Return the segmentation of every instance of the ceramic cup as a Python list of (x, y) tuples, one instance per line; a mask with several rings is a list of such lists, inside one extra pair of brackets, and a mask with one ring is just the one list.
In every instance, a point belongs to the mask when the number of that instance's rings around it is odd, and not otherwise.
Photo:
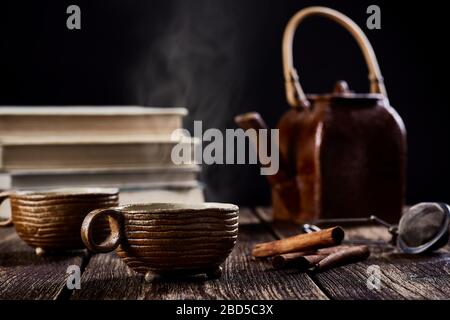
[[(193, 205), (187, 204), (155, 203), (151, 204), (134, 204), (115, 208), (95, 210), (87, 215), (82, 226), (82, 238), (86, 246), (93, 252), (103, 253), (115, 250), (120, 258), (133, 270), (146, 275), (147, 280), (152, 279), (155, 274), (162, 275), (189, 275), (206, 273), (208, 277), (215, 278), (220, 277), (222, 271), (220, 266), (231, 252), (236, 242), (238, 233), (238, 207), (232, 204), (212, 203), (197, 204)], [(111, 234), (105, 242), (99, 244), (93, 239), (94, 231), (92, 227), (96, 219), (109, 216)]]
[[(80, 230), (83, 220), (88, 213), (95, 209), (117, 206), (119, 194), (118, 189), (94, 188), (73, 188), (69, 189), (59, 189), (43, 191), (10, 191), (0, 193), (0, 203), (9, 198), (11, 203), (11, 218), (5, 221), (0, 221), (0, 227), (14, 225), (17, 233), (22, 240), (36, 249), (36, 253), (40, 255), (46, 252), (61, 251), (85, 248), (80, 235)], [(102, 233), (109, 232), (108, 220), (98, 222), (96, 229), (96, 236), (102, 239)]]

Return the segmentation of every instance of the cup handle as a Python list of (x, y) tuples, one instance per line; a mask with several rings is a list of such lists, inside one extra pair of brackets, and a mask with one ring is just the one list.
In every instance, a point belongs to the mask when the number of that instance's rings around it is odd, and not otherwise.
[[(12, 214), (8, 219), (4, 220), (0, 220), (0, 227), (8, 227), (13, 225)], [(10, 197), (10, 191), (3, 191), (5, 192), (0, 192), (0, 205), (7, 199)]]
[[(91, 212), (86, 216), (82, 224), (81, 231), (81, 236), (82, 240), (88, 249), (96, 253), (105, 253), (110, 252), (116, 249), (119, 245), (122, 239), (122, 235), (121, 228), (123, 217), (120, 211), (113, 208), (106, 209), (98, 209)], [(110, 217), (110, 223), (111, 233), (107, 239), (103, 243), (99, 244), (95, 243), (93, 239), (93, 223), (102, 216), (106, 216)]]

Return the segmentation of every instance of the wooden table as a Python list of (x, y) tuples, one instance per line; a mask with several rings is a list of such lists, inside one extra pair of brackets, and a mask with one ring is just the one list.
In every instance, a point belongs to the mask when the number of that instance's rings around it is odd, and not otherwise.
[[(12, 228), (0, 229), (0, 299), (203, 299), (450, 299), (450, 254), (448, 248), (427, 256), (408, 256), (398, 253), (384, 242), (390, 235), (381, 227), (363, 227), (347, 229), (346, 241), (358, 243), (371, 239), (372, 256), (366, 261), (341, 267), (318, 274), (312, 275), (294, 270), (274, 270), (270, 264), (252, 259), (250, 253), (254, 244), (279, 238), (298, 233), (298, 227), (290, 224), (270, 223), (270, 213), (265, 208), (241, 209), (239, 239), (233, 252), (224, 265), (224, 273), (221, 279), (208, 281), (203, 276), (198, 276), (185, 279), (156, 279), (152, 282), (146, 282), (143, 277), (132, 272), (113, 254), (92, 255), (84, 251), (52, 257), (37, 257), (31, 249), (19, 239)], [(67, 268), (71, 265), (78, 265), (82, 273), (80, 290), (70, 290), (66, 288)], [(381, 273), (381, 285), (379, 289), (367, 285), (369, 275), (367, 271), (370, 265), (378, 266)]]

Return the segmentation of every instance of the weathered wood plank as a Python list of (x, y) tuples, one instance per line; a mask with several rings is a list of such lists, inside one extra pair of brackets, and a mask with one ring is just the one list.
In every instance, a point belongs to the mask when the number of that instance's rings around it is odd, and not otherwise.
[[(359, 243), (363, 241), (369, 244), (372, 252), (371, 257), (365, 261), (329, 270), (312, 276), (315, 282), (333, 299), (450, 299), (450, 254), (445, 249), (429, 255), (412, 256), (398, 253), (394, 247), (387, 245), (385, 241), (390, 240), (390, 235), (384, 228), (376, 227), (355, 227), (346, 229), (346, 241)], [(273, 228), (275, 234), (279, 237), (285, 237), (295, 234), (298, 229), (297, 225), (282, 223), (271, 223), (270, 209), (258, 207), (257, 212), (260, 218)], [(370, 284), (368, 266), (378, 266), (381, 273), (379, 290)]]
[(250, 254), (251, 249), (256, 242), (269, 241), (274, 239), (263, 224), (248, 210), (243, 209), (240, 213), (240, 221), (239, 238), (236, 246), (224, 265), (224, 273), (221, 279), (205, 281), (205, 277), (199, 276), (182, 279), (157, 278), (151, 282), (146, 282), (142, 276), (134, 274), (113, 254), (93, 256), (83, 274), (81, 284), (82, 288), (73, 294), (72, 299), (323, 299), (327, 298), (306, 274), (294, 274), (284, 271), (273, 271), (267, 264), (253, 261)]
[(247, 220), (241, 222), (240, 240), (233, 254), (232, 258), (227, 261), (224, 275), (221, 281), (211, 282), (208, 289), (217, 293), (217, 298), (232, 299), (327, 299), (323, 293), (306, 274), (294, 274), (290, 272), (274, 270), (270, 264), (262, 261), (255, 261), (251, 256), (251, 250), (256, 243), (273, 240), (274, 238), (254, 215), (247, 214), (242, 216)]
[[(450, 299), (450, 274), (449, 270), (450, 256), (448, 253), (441, 253), (426, 257), (422, 256), (405, 257), (402, 253), (397, 255), (392, 253), (385, 257), (380, 257), (376, 253), (366, 261), (346, 266), (341, 267), (322, 273), (315, 275), (314, 277), (326, 291), (330, 296), (336, 299)], [(380, 289), (373, 289), (373, 286), (368, 285), (369, 275), (367, 271), (369, 266), (378, 266), (381, 273), (380, 282)]]
[(66, 272), (69, 265), (75, 265), (81, 267), (86, 251), (82, 251), (74, 252), (63, 255), (43, 257), (36, 256), (33, 249), (28, 246), (18, 237), (13, 228), (7, 228), (5, 229), (0, 229), (0, 299), (42, 299), (47, 300), (58, 299), (66, 289), (66, 283), (68, 275)]

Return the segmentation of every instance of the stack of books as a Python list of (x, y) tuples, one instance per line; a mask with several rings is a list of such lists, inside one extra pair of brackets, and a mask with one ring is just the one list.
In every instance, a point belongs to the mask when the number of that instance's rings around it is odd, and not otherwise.
[(13, 189), (31, 190), (78, 187), (116, 187), (121, 190), (120, 200), (123, 204), (135, 202), (204, 202), (201, 185), (197, 179), (200, 169), (194, 162), (178, 165), (174, 164), (171, 159), (172, 148), (179, 143), (189, 144), (193, 152), (194, 140), (186, 137), (173, 138), (172, 132), (182, 127), (182, 120), (188, 111), (183, 108), (153, 108), (128, 106), (126, 107), (0, 107), (0, 188), (4, 190)]

